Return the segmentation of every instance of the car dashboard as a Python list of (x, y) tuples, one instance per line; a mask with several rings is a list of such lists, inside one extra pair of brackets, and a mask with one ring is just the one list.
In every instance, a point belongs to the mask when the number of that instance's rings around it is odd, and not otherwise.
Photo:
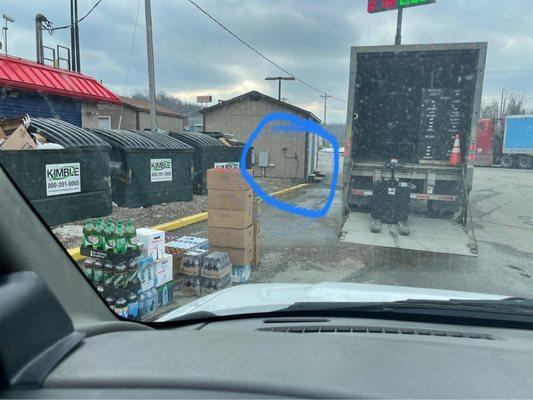
[(87, 337), (47, 375), (39, 389), (4, 392), (3, 397), (23, 396), (40, 397), (179, 397), (184, 398), (207, 397), (320, 397), (365, 397), (454, 398), (531, 397), (533, 393), (533, 359), (532, 332), (524, 330), (350, 318), (246, 318), (206, 323), (144, 331), (127, 331), (100, 333)]

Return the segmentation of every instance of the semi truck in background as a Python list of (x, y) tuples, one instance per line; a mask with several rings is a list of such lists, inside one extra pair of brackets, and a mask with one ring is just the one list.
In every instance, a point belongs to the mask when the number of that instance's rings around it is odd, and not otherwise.
[[(370, 245), (466, 255), (475, 254), (477, 250), (469, 221), (469, 196), (472, 187), (476, 139), (487, 47), (487, 43), (448, 43), (442, 44), (353, 47), (351, 52), (347, 126), (343, 172), (341, 241)], [(398, 224), (387, 223), (379, 229), (373, 229), (375, 220), (380, 217), (376, 210), (388, 210), (390, 216), (380, 220), (388, 223), (395, 208), (408, 206), (408, 211), (400, 210), (397, 215), (408, 216), (408, 220)], [(409, 200), (399, 202), (400, 193)], [(410, 229), (402, 229), (407, 222)]]
[(516, 167), (522, 169), (528, 169), (533, 168), (533, 115), (515, 115), (506, 117), (500, 161), (500, 165), (505, 168), (512, 168)]
[(512, 115), (505, 118), (496, 120), (488, 119), (481, 119), (478, 124), (477, 134), (475, 166), (487, 166), (500, 165), (504, 168), (533, 169), (533, 115)]
[(476, 167), (483, 166), (492, 167), (492, 166), (500, 163), (503, 135), (503, 120), (496, 120), (487, 118), (489, 119), (482, 119), (478, 122), (476, 148), (476, 155), (473, 163)]

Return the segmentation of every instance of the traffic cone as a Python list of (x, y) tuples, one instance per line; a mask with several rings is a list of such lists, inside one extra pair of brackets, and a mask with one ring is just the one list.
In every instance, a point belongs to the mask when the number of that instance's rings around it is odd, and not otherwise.
[(450, 156), (449, 163), (450, 165), (455, 166), (459, 165), (461, 162), (460, 138), (459, 134), (456, 134), (454, 142), (452, 151)]

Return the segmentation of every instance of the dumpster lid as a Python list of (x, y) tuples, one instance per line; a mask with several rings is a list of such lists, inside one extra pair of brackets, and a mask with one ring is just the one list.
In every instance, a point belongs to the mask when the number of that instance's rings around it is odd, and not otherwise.
[(194, 151), (193, 147), (192, 147), (187, 143), (183, 140), (179, 140), (178, 138), (173, 137), (168, 134), (159, 132), (153, 133), (149, 131), (132, 131), (139, 134), (164, 146), (170, 146), (173, 148), (180, 148), (186, 150)]
[(216, 139), (208, 135), (202, 133), (194, 132), (176, 131), (172, 131), (168, 133), (170, 136), (180, 140), (194, 147), (226, 147)]
[(121, 130), (101, 129), (91, 129), (89, 130), (114, 147), (125, 151), (138, 150), (174, 150), (191, 151), (194, 149), (179, 141), (169, 137), (163, 138), (155, 138), (138, 131)]
[(107, 143), (92, 133), (77, 126), (55, 118), (31, 118), (30, 124), (28, 131), (32, 133), (38, 133), (45, 137), (50, 143), (55, 143), (67, 148), (110, 147)]

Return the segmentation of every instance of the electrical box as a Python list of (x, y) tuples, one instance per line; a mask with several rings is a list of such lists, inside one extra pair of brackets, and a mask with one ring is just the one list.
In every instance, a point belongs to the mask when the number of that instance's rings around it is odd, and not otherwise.
[(269, 153), (266, 151), (260, 151), (256, 154), (258, 154), (258, 166), (261, 167), (269, 167)]

